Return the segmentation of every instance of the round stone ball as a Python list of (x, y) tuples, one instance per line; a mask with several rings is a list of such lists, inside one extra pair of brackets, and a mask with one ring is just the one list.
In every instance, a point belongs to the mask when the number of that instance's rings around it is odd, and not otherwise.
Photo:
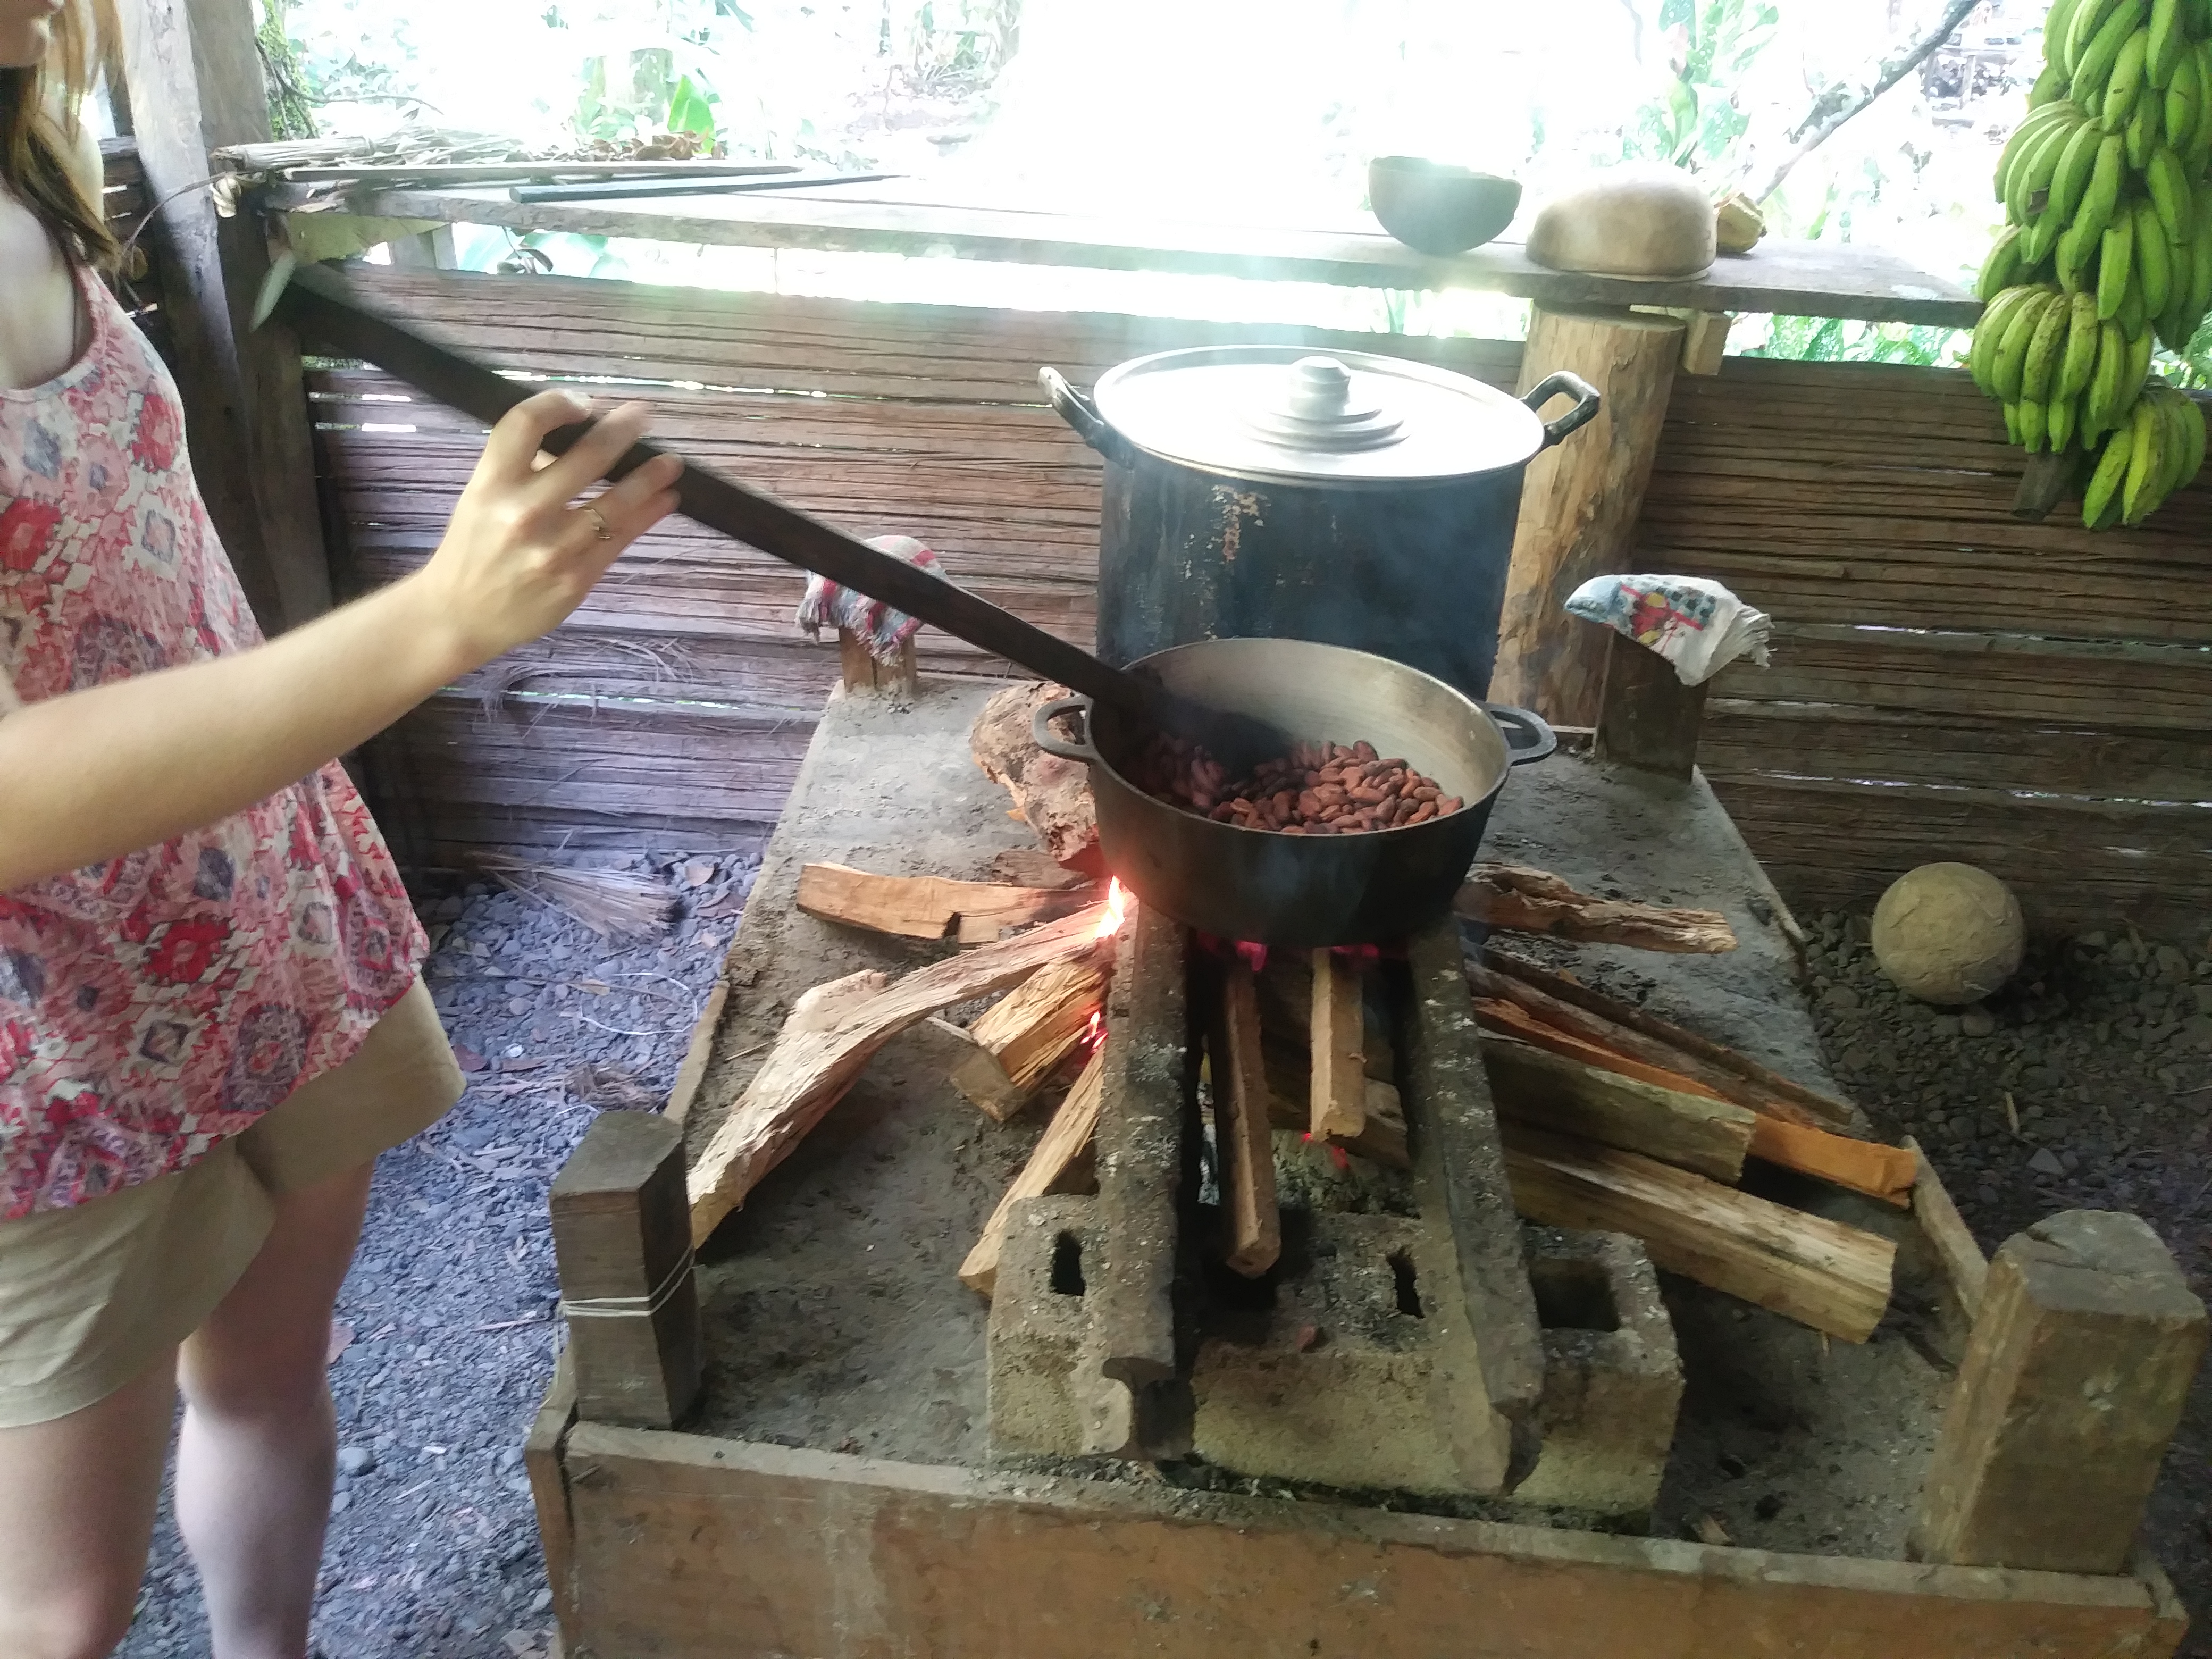
[(1896, 881), (1881, 897), (1874, 915), (1870, 942), (1877, 962), (1893, 983), (1908, 994), (1931, 1004), (1954, 1006), (1975, 1003), (1996, 992), (2019, 968), (2023, 954), (2026, 932), (2020, 904), (2008, 888), (1988, 872), (1964, 863), (1945, 862), (1920, 866)]

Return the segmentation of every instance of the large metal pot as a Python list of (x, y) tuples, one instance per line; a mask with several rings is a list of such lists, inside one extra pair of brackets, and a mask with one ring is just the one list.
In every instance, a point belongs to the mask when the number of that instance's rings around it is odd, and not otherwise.
[[(1309, 355), (1294, 347), (1235, 347), (1172, 351), (1131, 361), (1107, 372), (1087, 398), (1048, 368), (1040, 376), (1057, 410), (1104, 459), (1097, 653), (1119, 666), (1170, 646), (1218, 637), (1294, 637), (1369, 651), (1421, 669), (1478, 699), (1488, 690), (1527, 463), (1595, 416), (1600, 394), (1572, 374), (1553, 374), (1521, 400), (1449, 370), (1373, 354)], [(1564, 393), (1576, 404), (1547, 426), (1534, 410)]]
[[(1360, 835), (1311, 838), (1246, 829), (1200, 817), (1155, 799), (1132, 782), (1127, 770), (1152, 735), (1119, 711), (1076, 696), (1044, 705), (1034, 720), (1033, 737), (1047, 752), (1089, 763), (1103, 855), (1108, 866), (1140, 899), (1193, 927), (1224, 939), (1302, 947), (1400, 940), (1444, 915), (1474, 860), (1495, 799), (1513, 764), (1544, 758), (1556, 744), (1548, 726), (1527, 711), (1486, 708), (1435, 678), (1375, 655), (1333, 646), (1288, 640), (1234, 639), (1182, 645), (1144, 658), (1137, 670), (1209, 707), (1256, 716), (1298, 738), (1372, 743), (1384, 754), (1402, 758), (1468, 804), (1458, 813), (1416, 825)], [(1060, 736), (1051, 721), (1073, 713), (1084, 728), (1073, 742)], [(1510, 747), (1500, 725), (1515, 728), (1526, 746)]]

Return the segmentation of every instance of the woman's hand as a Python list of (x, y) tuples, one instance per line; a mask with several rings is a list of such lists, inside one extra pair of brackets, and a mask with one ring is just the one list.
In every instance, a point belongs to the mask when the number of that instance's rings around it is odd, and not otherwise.
[(649, 410), (641, 404), (625, 404), (596, 422), (565, 456), (538, 465), (543, 441), (553, 429), (586, 419), (590, 406), (574, 393), (541, 392), (516, 407), (495, 428), (435, 555), (414, 579), (427, 616), (451, 637), (463, 672), (550, 631), (574, 611), (619, 555), (674, 508), (681, 464), (672, 457), (659, 457), (579, 508), (569, 505), (646, 433)]

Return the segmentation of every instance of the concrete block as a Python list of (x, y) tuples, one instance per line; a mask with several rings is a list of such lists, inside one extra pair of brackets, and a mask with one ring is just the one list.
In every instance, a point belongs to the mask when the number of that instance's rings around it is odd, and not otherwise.
[(1539, 1416), (1543, 1447), (1534, 1471), (1512, 1494), (1519, 1501), (1620, 1516), (1647, 1513), (1655, 1502), (1669, 1453), (1684, 1383), (1677, 1349), (1653, 1266), (1642, 1246), (1628, 1236), (1529, 1226), (1523, 1235), (1545, 1350), (1546, 1381)]
[(988, 1420), (994, 1450), (1076, 1457), (1107, 1431), (1098, 1419), (1127, 1411), (1127, 1389), (1118, 1389), (1119, 1401), (1085, 1397), (1078, 1379), (1094, 1375), (1097, 1367), (1082, 1364), (1091, 1339), (1085, 1265), (1098, 1263), (1102, 1237), (1095, 1198), (1059, 1195), (1026, 1200), (1015, 1206), (1000, 1260), (988, 1326)]
[(1209, 1462), (1233, 1471), (1352, 1488), (1382, 1488), (1433, 1494), (1496, 1494), (1504, 1485), (1504, 1445), (1468, 1327), (1455, 1252), (1448, 1234), (1414, 1220), (1367, 1215), (1285, 1216), (1285, 1261), (1273, 1286), (1273, 1306), (1212, 1310), (1194, 1364), (1194, 1450)]

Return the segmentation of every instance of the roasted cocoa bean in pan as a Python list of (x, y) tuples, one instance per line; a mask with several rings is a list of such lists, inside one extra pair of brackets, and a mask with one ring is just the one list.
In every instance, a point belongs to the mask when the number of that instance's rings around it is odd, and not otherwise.
[(1298, 835), (1352, 835), (1422, 823), (1462, 810), (1463, 803), (1400, 758), (1383, 757), (1367, 741), (1348, 745), (1324, 741), (1299, 743), (1285, 756), (1261, 762), (1249, 776), (1231, 781), (1222, 763), (1190, 740), (1159, 733), (1152, 738), (1133, 769), (1135, 784), (1162, 802), (1238, 827)]

